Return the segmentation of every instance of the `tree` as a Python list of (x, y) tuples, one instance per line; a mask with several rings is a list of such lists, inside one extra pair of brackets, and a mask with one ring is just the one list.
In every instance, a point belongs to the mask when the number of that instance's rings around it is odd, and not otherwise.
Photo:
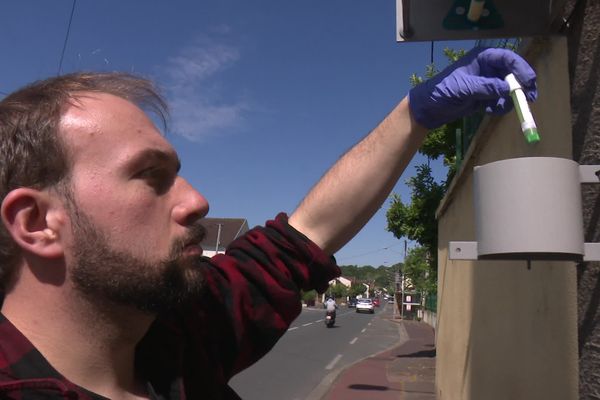
[(446, 189), (444, 184), (437, 183), (431, 174), (431, 168), (425, 164), (416, 167), (418, 173), (406, 182), (412, 191), (410, 204), (403, 204), (399, 195), (393, 193), (390, 207), (387, 212), (388, 230), (398, 238), (406, 237), (420, 244), (433, 256), (431, 261), (435, 261), (434, 255), (437, 251), (437, 222), (435, 216), (436, 209)]
[(357, 297), (358, 295), (362, 295), (365, 293), (366, 289), (362, 283), (358, 282), (354, 282), (351, 287), (348, 294), (351, 297)]
[(345, 299), (348, 293), (348, 291), (347, 287), (342, 284), (338, 283), (330, 286), (328, 292), (331, 295), (336, 299)]
[(390, 276), (386, 274), (387, 275), (379, 275), (374, 281), (375, 287), (379, 289), (388, 288), (390, 285)]
[[(419, 151), (429, 159), (438, 159), (441, 155), (443, 158), (443, 164), (448, 168), (447, 177), (444, 183), (445, 186), (450, 182), (456, 171), (456, 130), (462, 127), (462, 120), (460, 119), (429, 131)], [(445, 56), (450, 63), (456, 62), (460, 58), (465, 55), (466, 51), (462, 50), (455, 51), (446, 47), (443, 52)], [(425, 78), (428, 79), (434, 76), (439, 72), (433, 63), (426, 66)], [(421, 77), (413, 73), (409, 79), (412, 86), (415, 86), (425, 80)]]
[(419, 292), (429, 293), (433, 293), (437, 292), (437, 274), (431, 271), (428, 258), (429, 256), (429, 252), (425, 247), (421, 246), (409, 249), (403, 268), (403, 274), (409, 278), (414, 289)]
[[(462, 119), (432, 130), (427, 135), (419, 152), (427, 157), (428, 162), (416, 167), (417, 171), (416, 175), (408, 180), (407, 184), (411, 190), (410, 202), (405, 204), (399, 195), (392, 194), (389, 208), (386, 215), (387, 219), (387, 230), (393, 233), (395, 237), (399, 239), (405, 237), (418, 243), (421, 247), (413, 254), (415, 262), (421, 267), (404, 269), (405, 276), (414, 282), (419, 281), (421, 276), (411, 276), (410, 273), (423, 274), (421, 269), (426, 264), (428, 275), (432, 279), (437, 277), (437, 263), (438, 233), (435, 212), (446, 191), (449, 184), (456, 172), (458, 166), (456, 154), (456, 130), (462, 127)], [(443, 163), (447, 170), (446, 179), (442, 182), (437, 182), (432, 175), (429, 160), (434, 160), (443, 157)], [(443, 53), (450, 62), (454, 62), (465, 54), (464, 50), (456, 51), (446, 48)], [(433, 63), (426, 67), (425, 77), (430, 78), (439, 72)], [(422, 82), (424, 79), (414, 74), (409, 78), (413, 86)], [(424, 265), (415, 261), (419, 256)]]
[(305, 304), (312, 306), (315, 304), (315, 301), (317, 297), (317, 293), (314, 289), (310, 291), (302, 292), (301, 297)]
[(349, 291), (348, 295), (352, 297), (364, 293), (366, 289), (362, 284), (363, 282), (369, 284), (372, 290), (381, 290), (385, 288), (388, 292), (394, 292), (394, 275), (401, 267), (401, 263), (390, 266), (381, 265), (377, 268), (367, 265), (361, 267), (354, 265), (339, 266), (342, 272), (342, 276), (353, 279), (353, 284)]

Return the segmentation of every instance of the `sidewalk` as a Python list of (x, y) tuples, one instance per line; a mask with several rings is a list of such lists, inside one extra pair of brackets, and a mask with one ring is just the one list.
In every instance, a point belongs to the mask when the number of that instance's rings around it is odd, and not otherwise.
[(392, 320), (403, 325), (408, 335), (409, 339), (401, 345), (355, 363), (340, 373), (321, 400), (435, 400), (435, 352), (434, 331), (430, 326), (424, 323), (412, 321)]

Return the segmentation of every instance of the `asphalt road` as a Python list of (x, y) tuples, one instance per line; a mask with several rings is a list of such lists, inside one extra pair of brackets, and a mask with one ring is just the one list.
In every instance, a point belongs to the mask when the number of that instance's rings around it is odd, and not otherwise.
[(319, 395), (341, 370), (359, 360), (387, 349), (406, 339), (396, 324), (390, 321), (392, 310), (392, 305), (383, 305), (373, 314), (357, 314), (354, 309), (340, 307), (337, 312), (336, 325), (332, 328), (326, 328), (323, 319), (326, 312), (322, 309), (306, 308), (296, 320), (271, 352), (253, 366), (233, 378), (230, 384), (244, 400), (295, 400), (318, 399)]

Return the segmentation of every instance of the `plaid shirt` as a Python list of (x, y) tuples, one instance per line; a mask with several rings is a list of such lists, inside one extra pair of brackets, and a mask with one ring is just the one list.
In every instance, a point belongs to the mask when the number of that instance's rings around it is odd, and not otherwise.
[[(138, 346), (136, 353), (136, 369), (145, 380), (152, 399), (240, 399), (227, 383), (232, 376), (254, 363), (271, 349), (301, 311), (299, 289), (325, 291), (329, 281), (340, 273), (334, 259), (321, 251), (317, 246), (287, 224), (287, 217), (281, 213), (275, 220), (267, 222), (266, 226), (254, 228), (232, 243), (226, 253), (206, 260), (206, 291), (196, 304), (158, 317)], [(56, 371), (33, 346), (4, 316), (0, 315), (0, 399), (69, 399), (94, 400), (105, 399), (70, 382)]]

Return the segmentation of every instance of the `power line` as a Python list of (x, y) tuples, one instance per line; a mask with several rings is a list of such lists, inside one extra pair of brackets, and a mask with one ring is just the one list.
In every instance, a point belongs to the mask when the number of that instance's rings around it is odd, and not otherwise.
[(73, 2), (70, 16), (67, 30), (65, 38), (63, 45), (62, 51), (59, 64), (57, 76), (61, 74), (63, 60), (67, 45), (70, 33), (71, 26), (75, 9), (76, 3), (77, 0), (73, 0)]
[(390, 248), (398, 245), (402, 242), (398, 242), (382, 248), (379, 248), (375, 250), (368, 251), (363, 253), (345, 257), (336, 260), (339, 262), (343, 260), (345, 260), (362, 257), (368, 255), (380, 252), (386, 250), (399, 254), (403, 254), (402, 253), (391, 250)]

